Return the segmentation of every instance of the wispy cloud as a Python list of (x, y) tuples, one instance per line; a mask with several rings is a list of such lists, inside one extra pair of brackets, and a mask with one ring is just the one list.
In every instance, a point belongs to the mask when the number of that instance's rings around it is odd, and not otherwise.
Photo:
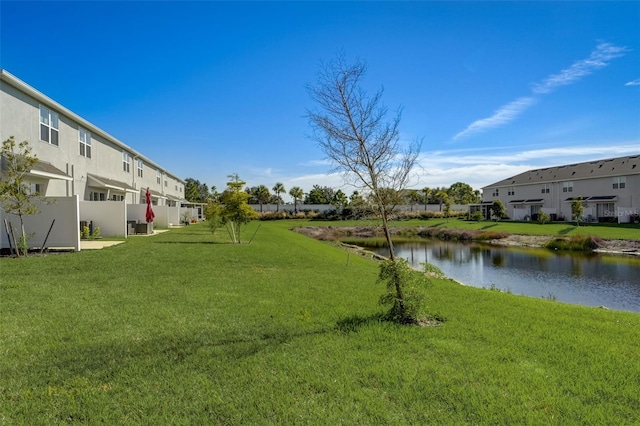
[(600, 43), (588, 58), (578, 61), (566, 69), (557, 74), (550, 76), (541, 83), (534, 86), (533, 93), (538, 94), (547, 94), (559, 87), (571, 84), (601, 68), (606, 67), (611, 60), (622, 56), (629, 50), (627, 48), (615, 46), (609, 43)]
[(456, 139), (473, 134), (483, 132), (492, 128), (499, 127), (512, 121), (536, 101), (533, 97), (522, 97), (506, 105), (495, 111), (493, 115), (487, 118), (475, 121), (463, 131), (455, 135), (453, 139)]
[[(454, 136), (454, 140), (508, 124), (515, 119), (527, 109), (534, 104), (538, 96), (550, 93), (562, 86), (572, 84), (599, 69), (607, 66), (611, 60), (624, 55), (629, 50), (624, 47), (620, 47), (607, 43), (601, 43), (593, 50), (588, 58), (576, 62), (569, 67), (556, 74), (551, 75), (539, 83), (533, 85), (531, 96), (522, 97), (509, 103), (495, 111), (492, 116), (474, 121), (464, 130)], [(640, 79), (626, 84), (633, 85), (640, 84)]]
[(640, 78), (626, 83), (625, 86), (640, 86)]

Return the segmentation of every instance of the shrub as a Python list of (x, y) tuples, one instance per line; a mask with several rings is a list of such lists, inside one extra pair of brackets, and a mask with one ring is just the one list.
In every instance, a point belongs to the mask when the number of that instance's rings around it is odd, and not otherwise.
[(556, 238), (548, 243), (544, 246), (549, 249), (558, 250), (581, 251), (592, 251), (600, 246), (601, 242), (599, 238), (590, 235), (586, 236), (581, 235), (577, 235), (569, 238), (570, 239), (562, 238)]
[(550, 216), (546, 213), (542, 211), (540, 211), (537, 218), (538, 223), (543, 224), (549, 223), (550, 221)]
[(478, 222), (480, 222), (485, 219), (481, 211), (477, 210), (471, 215), (471, 219), (476, 221)]
[[(403, 324), (415, 324), (419, 319), (425, 304), (425, 288), (429, 282), (424, 274), (414, 270), (409, 265), (406, 259), (386, 260), (380, 264), (380, 270), (378, 282), (385, 282), (387, 291), (380, 297), (380, 303), (384, 306), (391, 306), (386, 316), (388, 320)], [(398, 295), (398, 287), (402, 295), (402, 299)]]

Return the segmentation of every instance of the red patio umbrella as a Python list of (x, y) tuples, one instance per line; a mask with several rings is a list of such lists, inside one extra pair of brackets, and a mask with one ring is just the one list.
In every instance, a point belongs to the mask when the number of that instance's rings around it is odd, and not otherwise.
[(146, 222), (149, 223), (153, 222), (155, 216), (153, 211), (151, 199), (151, 194), (149, 190), (149, 188), (147, 188), (145, 196), (146, 196), (146, 202), (147, 206), (146, 211)]

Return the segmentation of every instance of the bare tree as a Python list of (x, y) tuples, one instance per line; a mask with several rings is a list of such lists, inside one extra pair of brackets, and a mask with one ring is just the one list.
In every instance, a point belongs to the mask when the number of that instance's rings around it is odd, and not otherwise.
[(342, 172), (346, 182), (369, 193), (381, 221), (394, 273), (386, 275), (385, 279), (390, 278), (391, 287), (395, 289), (393, 312), (393, 317), (403, 322), (412, 320), (407, 309), (400, 270), (402, 266), (396, 260), (388, 222), (397, 198), (388, 195), (398, 193), (407, 186), (410, 172), (414, 165), (421, 145), (418, 140), (405, 145), (401, 143), (398, 130), (401, 114), (400, 109), (388, 119), (388, 109), (382, 102), (382, 89), (370, 96), (361, 85), (367, 70), (366, 64), (361, 60), (349, 65), (342, 54), (334, 60), (322, 66), (316, 84), (307, 88), (311, 97), (317, 104), (316, 108), (306, 112), (313, 131), (311, 138), (317, 142), (334, 165), (334, 171)]
[(308, 92), (317, 105), (316, 109), (308, 111), (308, 117), (313, 130), (312, 139), (317, 142), (334, 165), (336, 170), (343, 173), (345, 181), (370, 193), (381, 220), (391, 259), (396, 259), (389, 230), (388, 219), (389, 213), (395, 206), (393, 199), (387, 196), (389, 189), (398, 192), (405, 188), (420, 149), (420, 141), (415, 141), (405, 146), (400, 143), (398, 128), (401, 116), (400, 109), (387, 121), (388, 110), (381, 100), (383, 91), (379, 90), (371, 96), (360, 86), (368, 68), (362, 60), (348, 65), (343, 55), (339, 55), (337, 59), (322, 66), (316, 85), (308, 87)]

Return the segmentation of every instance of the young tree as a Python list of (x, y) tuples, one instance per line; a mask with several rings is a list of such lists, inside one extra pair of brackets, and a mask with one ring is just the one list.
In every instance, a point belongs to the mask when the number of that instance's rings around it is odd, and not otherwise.
[(37, 157), (31, 153), (31, 149), (27, 140), (17, 144), (12, 136), (3, 142), (0, 151), (0, 203), (6, 212), (18, 216), (20, 223), (20, 235), (19, 240), (16, 244), (18, 248), (17, 253), (26, 255), (28, 250), (28, 237), (25, 230), (23, 217), (39, 213), (39, 207), (33, 202), (39, 198), (39, 194), (32, 191), (30, 186), (26, 181), (26, 176), (31, 169), (38, 161)]
[(289, 194), (294, 200), (294, 210), (296, 214), (297, 212), (297, 207), (298, 201), (302, 199), (304, 197), (304, 193), (302, 189), (302, 188), (296, 186), (292, 188), (291, 188), (289, 192)]
[(572, 217), (576, 222), (576, 226), (579, 226), (579, 224), (582, 219), (582, 218), (584, 211), (584, 207), (582, 201), (582, 197), (575, 197), (571, 202)]
[[(421, 145), (417, 141), (405, 147), (400, 142), (398, 127), (400, 122), (400, 110), (388, 120), (388, 111), (381, 101), (382, 89), (371, 96), (361, 87), (366, 71), (365, 62), (359, 61), (349, 65), (341, 54), (336, 60), (327, 64), (321, 69), (316, 84), (308, 87), (308, 92), (317, 105), (316, 109), (308, 110), (308, 118), (313, 131), (312, 139), (317, 142), (334, 165), (336, 171), (342, 172), (345, 180), (358, 188), (363, 188), (370, 194), (375, 202), (374, 206), (381, 221), (391, 261), (396, 260), (388, 222), (389, 213), (396, 206), (388, 204), (388, 198), (384, 196), (384, 188), (400, 191), (406, 187)], [(401, 278), (397, 275), (394, 281), (396, 311), (401, 313), (404, 322), (406, 311)]]
[(257, 217), (257, 213), (248, 204), (249, 194), (243, 191), (242, 188), (246, 183), (240, 180), (238, 174), (233, 174), (228, 177), (232, 180), (227, 183), (227, 190), (223, 193), (222, 200), (223, 206), (221, 214), (222, 218), (221, 223), (225, 225), (233, 243), (240, 243), (240, 236), (241, 226), (246, 224)]
[(491, 206), (492, 213), (496, 221), (498, 221), (506, 217), (506, 209), (503, 203), (499, 200), (495, 200)]
[(284, 185), (280, 182), (277, 182), (272, 189), (274, 192), (276, 197), (277, 203), (277, 211), (279, 211), (279, 206), (281, 201), (280, 194), (286, 192)]

